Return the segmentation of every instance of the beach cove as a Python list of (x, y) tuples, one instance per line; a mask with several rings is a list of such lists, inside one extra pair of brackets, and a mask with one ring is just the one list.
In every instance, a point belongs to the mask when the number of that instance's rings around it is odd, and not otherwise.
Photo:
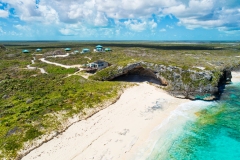
[[(127, 89), (121, 96), (117, 102), (102, 110), (91, 117), (85, 120), (75, 123), (64, 132), (53, 139), (34, 150), (24, 157), (23, 160), (34, 159), (119, 159), (155, 159), (156, 154), (158, 159), (169, 159), (168, 155), (168, 149), (171, 148), (173, 141), (181, 136), (186, 123), (195, 121), (198, 117), (196, 113), (204, 109), (210, 105), (213, 105), (217, 102), (192, 101), (185, 99), (179, 99), (171, 96), (163, 90), (144, 82)], [(235, 82), (239, 81), (240, 75), (238, 72), (232, 72), (233, 77), (231, 81)]]
[(179, 105), (191, 101), (186, 99), (179, 99), (171, 96), (162, 90), (145, 82), (127, 89), (116, 103), (99, 112), (87, 119), (74, 124), (64, 132), (53, 139), (34, 150), (24, 157), (23, 160), (30, 159), (108, 159), (127, 159), (131, 157), (148, 138), (152, 130), (171, 115), (171, 114)]

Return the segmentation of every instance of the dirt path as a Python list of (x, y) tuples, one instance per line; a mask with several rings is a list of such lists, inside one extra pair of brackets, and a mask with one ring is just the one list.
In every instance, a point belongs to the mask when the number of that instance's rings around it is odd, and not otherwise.
[[(34, 70), (39, 69), (42, 74), (48, 74), (43, 68), (33, 67), (30, 66), (32, 65), (27, 65), (27, 69)], [(32, 61), (31, 59), (31, 64), (35, 64), (35, 62), (36, 58), (34, 56)]]
[(53, 57), (51, 58), (62, 57), (67, 57), (71, 54), (67, 53), (64, 55), (60, 55), (48, 56), (46, 57)]
[[(54, 66), (59, 66), (65, 68), (79, 68), (79, 71), (75, 72), (74, 74), (70, 74), (66, 77), (65, 78), (69, 77), (73, 75), (77, 75), (83, 70), (82, 65), (66, 65), (54, 62), (49, 61), (44, 58), (43, 58), (38, 59), (42, 62), (49, 64), (56, 65)], [(31, 60), (31, 64), (28, 65), (27, 64), (27, 69), (34, 70), (39, 69), (42, 74), (48, 74), (43, 68), (33, 67), (30, 65), (33, 64), (35, 64), (36, 57), (33, 57), (33, 60)], [(63, 55), (47, 56), (50, 57), (65, 57), (69, 56), (69, 53), (65, 54), (67, 55)], [(87, 79), (89, 75), (90, 74), (81, 74), (81, 76)], [(87, 58), (91, 60), (92, 59), (88, 57), (84, 57)]]
[(46, 58), (40, 58), (42, 59), (38, 59), (41, 61), (45, 63), (46, 63), (58, 66), (65, 68), (79, 68), (81, 71), (81, 66), (83, 65), (64, 65), (59, 63), (53, 62), (51, 62), (44, 59)]

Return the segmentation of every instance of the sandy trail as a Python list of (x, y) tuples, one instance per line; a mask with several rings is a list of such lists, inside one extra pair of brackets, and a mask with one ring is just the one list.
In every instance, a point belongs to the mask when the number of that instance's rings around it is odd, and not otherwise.
[(67, 57), (71, 54), (67, 53), (64, 55), (60, 55), (48, 56), (46, 57), (54, 57), (52, 58), (61, 57)]
[(59, 63), (51, 62), (44, 59), (46, 58), (43, 58), (39, 59), (39, 60), (45, 63), (51, 64), (65, 68), (79, 68), (83, 65), (64, 65)]
[(103, 159), (108, 160), (129, 159), (147, 139), (152, 130), (171, 114), (171, 112), (177, 108), (181, 103), (189, 102), (189, 100), (175, 98), (169, 95), (164, 91), (146, 83), (142, 83), (136, 86), (127, 89), (116, 103), (97, 113), (88, 119), (75, 123), (64, 132), (45, 144), (34, 150), (24, 157), (23, 160), (37, 159), (40, 160), (87, 160), (91, 159), (98, 160)]
[[(27, 69), (34, 70), (39, 69), (42, 74), (48, 74), (43, 68), (33, 67), (30, 66), (32, 65), (27, 65)], [(35, 62), (36, 58), (34, 56), (32, 61), (31, 59), (31, 64), (35, 64)]]

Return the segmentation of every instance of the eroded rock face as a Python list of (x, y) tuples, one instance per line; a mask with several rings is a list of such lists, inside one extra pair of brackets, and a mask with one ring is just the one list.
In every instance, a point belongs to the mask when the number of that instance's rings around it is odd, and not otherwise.
[(153, 70), (156, 74), (159, 79), (163, 82), (162, 84), (168, 85), (168, 92), (174, 96), (179, 98), (200, 99), (208, 100), (212, 100), (217, 98), (219, 94), (218, 83), (218, 81), (215, 81), (214, 76), (217, 76), (212, 73), (213, 72), (207, 71), (201, 71), (191, 70), (189, 69), (185, 70), (181, 68), (173, 66), (156, 65), (143, 62), (144, 65), (148, 68), (152, 68)]
[(221, 92), (220, 86), (231, 80), (231, 69), (226, 69), (222, 71), (217, 72), (213, 72), (204, 70), (199, 70), (183, 69), (178, 67), (172, 66), (167, 66), (161, 65), (145, 62), (139, 62), (137, 63), (128, 64), (126, 67), (118, 67), (107, 76), (101, 80), (111, 80), (119, 76), (126, 74), (130, 74), (132, 73), (147, 76), (154, 78), (160, 81), (161, 85), (167, 86), (166, 88), (169, 93), (174, 96), (180, 98), (197, 99), (208, 100), (212, 100), (216, 99), (220, 96)]

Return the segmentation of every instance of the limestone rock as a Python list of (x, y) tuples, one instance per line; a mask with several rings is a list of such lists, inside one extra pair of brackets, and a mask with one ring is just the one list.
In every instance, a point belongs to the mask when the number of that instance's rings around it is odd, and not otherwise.
[(168, 84), (167, 80), (163, 77), (160, 76), (159, 79), (162, 85), (167, 86)]
[[(103, 80), (111, 80), (119, 76), (126, 74), (135, 74), (147, 76), (151, 77), (160, 81), (161, 85), (168, 86), (168, 92), (172, 95), (179, 98), (199, 99), (206, 100), (212, 100), (217, 98), (221, 93), (220, 85), (225, 85), (227, 81), (231, 80), (231, 69), (225, 69), (216, 73), (210, 71), (204, 70), (199, 71), (190, 69), (184, 69), (179, 67), (173, 66), (167, 66), (160, 64), (156, 64), (145, 62), (138, 62), (129, 64), (124, 67), (118, 66), (111, 70), (106, 73), (109, 73), (100, 79)], [(103, 71), (98, 71), (101, 72)]]

